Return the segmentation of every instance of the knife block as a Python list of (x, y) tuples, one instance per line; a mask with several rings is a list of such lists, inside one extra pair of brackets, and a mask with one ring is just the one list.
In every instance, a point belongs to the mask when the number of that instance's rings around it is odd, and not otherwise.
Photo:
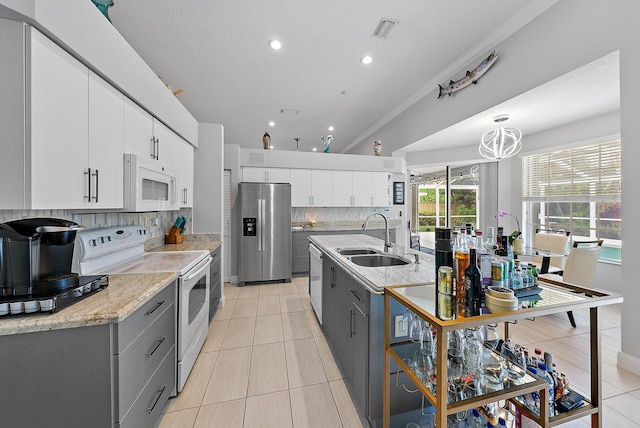
[(165, 239), (165, 243), (170, 244), (179, 244), (184, 242), (184, 237), (175, 226), (172, 226), (168, 235), (166, 235)]

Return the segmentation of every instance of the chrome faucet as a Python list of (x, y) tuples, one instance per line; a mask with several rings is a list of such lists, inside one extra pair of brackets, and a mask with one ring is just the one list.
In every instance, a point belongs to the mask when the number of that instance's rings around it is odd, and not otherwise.
[(363, 225), (362, 226), (362, 230), (366, 230), (368, 223), (369, 219), (374, 215), (378, 215), (382, 217), (385, 223), (385, 233), (384, 252), (388, 252), (389, 248), (393, 247), (393, 243), (391, 243), (390, 238), (388, 223), (388, 221), (387, 217), (383, 214), (379, 212), (373, 212), (367, 216)]

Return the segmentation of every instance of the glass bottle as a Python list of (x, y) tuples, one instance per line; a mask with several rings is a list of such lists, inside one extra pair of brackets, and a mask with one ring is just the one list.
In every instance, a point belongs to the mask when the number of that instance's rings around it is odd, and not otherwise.
[(538, 286), (539, 284), (539, 278), (536, 266), (532, 264), (529, 264), (530, 269), (532, 273), (533, 279), (534, 277), (534, 286)]
[(532, 266), (530, 263), (526, 271), (527, 281), (528, 287), (533, 287), (535, 284), (535, 279), (531, 270)]
[(523, 279), (522, 272), (519, 261), (515, 261), (515, 270), (512, 279), (511, 283), (511, 287), (514, 291), (523, 288)]
[(465, 277), (466, 300), (467, 312), (469, 316), (475, 316), (480, 315), (482, 288), (482, 277), (477, 265), (476, 249), (469, 249), (469, 265), (465, 271), (464, 275)]
[(454, 254), (456, 274), (456, 295), (458, 312), (458, 316), (465, 316), (466, 297), (465, 284), (465, 277), (464, 275), (465, 271), (469, 265), (469, 249), (467, 246), (467, 240), (464, 231), (461, 231), (457, 234), (456, 245), (454, 249)]

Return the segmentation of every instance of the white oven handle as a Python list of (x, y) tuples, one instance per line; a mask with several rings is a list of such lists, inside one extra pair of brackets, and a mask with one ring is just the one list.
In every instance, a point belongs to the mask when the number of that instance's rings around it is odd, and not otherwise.
[(209, 256), (206, 258), (193, 268), (198, 270), (187, 277), (186, 276), (185, 281), (189, 281), (198, 276), (200, 276), (203, 271), (208, 268), (212, 260), (213, 259)]

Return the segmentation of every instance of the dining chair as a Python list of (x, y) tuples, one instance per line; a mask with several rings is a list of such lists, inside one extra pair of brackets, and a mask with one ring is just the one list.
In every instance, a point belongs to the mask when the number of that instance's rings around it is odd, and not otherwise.
[[(586, 288), (593, 288), (596, 269), (603, 241), (602, 239), (588, 241), (574, 241), (566, 260), (562, 276), (559, 280), (563, 282), (580, 286)], [(572, 327), (576, 327), (575, 319), (571, 310), (567, 312)], [(551, 278), (556, 275), (546, 276)]]
[(567, 250), (571, 231), (562, 231), (537, 229), (534, 238), (533, 248), (537, 251), (543, 253), (556, 254), (560, 256), (534, 256), (532, 260), (538, 269), (539, 273), (551, 273), (561, 275), (565, 267)]

